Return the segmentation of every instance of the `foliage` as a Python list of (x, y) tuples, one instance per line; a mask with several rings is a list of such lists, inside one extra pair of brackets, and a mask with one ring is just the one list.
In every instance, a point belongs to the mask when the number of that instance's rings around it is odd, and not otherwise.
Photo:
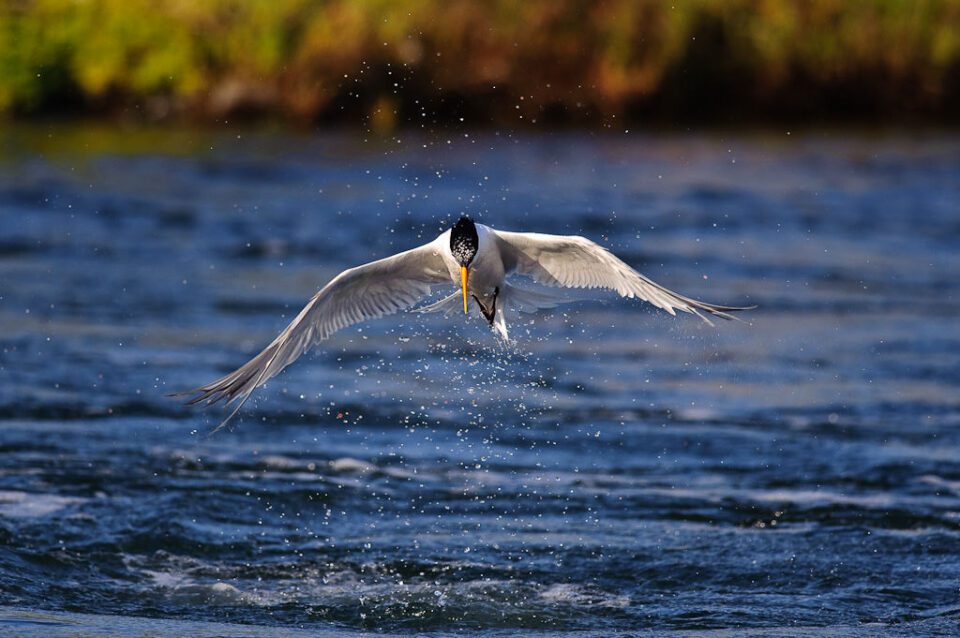
[(486, 0), (204, 0), (5, 0), (0, 3), (0, 112), (28, 114), (53, 110), (139, 110), (145, 118), (185, 114), (208, 118), (271, 113), (302, 120), (367, 118), (385, 128), (401, 122), (465, 117), (478, 122), (592, 121), (672, 115), (677, 117), (854, 115), (947, 115), (960, 111), (960, 0), (807, 0), (690, 0), (673, 3), (637, 0)]

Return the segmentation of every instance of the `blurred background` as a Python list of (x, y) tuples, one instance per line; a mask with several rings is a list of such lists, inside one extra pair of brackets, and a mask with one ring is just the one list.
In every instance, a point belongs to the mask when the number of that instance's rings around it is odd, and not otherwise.
[[(587, 638), (611, 636), (954, 636), (960, 612), (960, 328), (960, 1), (527, 2), (7, 0), (0, 2), (0, 636), (210, 636), (479, 635)], [(208, 437), (225, 413), (191, 409), (166, 396), (231, 372), (271, 340), (319, 287), (343, 269), (429, 241), (463, 213), (500, 229), (586, 235), (667, 287), (710, 302), (759, 306), (737, 322), (712, 327), (610, 296), (511, 321), (512, 345), (501, 345), (478, 315), (448, 318), (404, 313), (337, 333), (258, 392), (230, 428)]]
[(674, 3), (629, 0), (509, 2), (362, 0), (345, 1), (279, 0), (271, 2), (228, 0), (151, 2), (147, 0), (10, 0), (0, 5), (0, 110), (9, 116), (88, 114), (147, 121), (178, 119), (212, 122), (240, 118), (268, 118), (301, 123), (363, 123), (384, 131), (399, 125), (430, 127), (439, 124), (620, 127), (651, 122), (672, 127), (687, 122), (719, 122), (740, 125), (786, 119), (814, 122), (957, 122), (960, 111), (960, 3), (955, 0), (879, 0), (872, 2), (764, 0), (696, 0)]

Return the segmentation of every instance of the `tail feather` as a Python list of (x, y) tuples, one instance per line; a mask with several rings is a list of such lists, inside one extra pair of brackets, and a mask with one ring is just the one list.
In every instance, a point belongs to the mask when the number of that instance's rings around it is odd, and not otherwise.
[(462, 310), (462, 293), (458, 291), (431, 304), (417, 308), (413, 311), (420, 313), (426, 313), (441, 312), (448, 317), (456, 314)]
[(578, 297), (583, 297), (582, 292), (579, 296), (575, 291), (559, 288), (555, 289), (543, 287), (535, 289), (513, 285), (504, 283), (501, 288), (500, 295), (498, 300), (502, 306), (508, 306), (512, 309), (524, 313), (532, 313), (542, 309), (554, 308), (558, 305), (579, 300)]

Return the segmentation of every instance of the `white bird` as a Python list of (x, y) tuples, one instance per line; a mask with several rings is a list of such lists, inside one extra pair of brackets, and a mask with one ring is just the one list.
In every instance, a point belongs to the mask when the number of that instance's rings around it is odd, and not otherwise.
[(265, 349), (241, 367), (222, 378), (182, 394), (195, 395), (188, 403), (240, 402), (216, 430), (225, 426), (245, 403), (255, 389), (280, 372), (310, 348), (347, 326), (412, 308), (430, 294), (433, 285), (458, 285), (458, 292), (417, 310), (424, 312), (459, 312), (468, 313), (468, 301), (471, 297), (488, 323), (506, 340), (508, 335), (505, 317), (508, 309), (531, 312), (576, 299), (552, 291), (534, 290), (506, 282), (511, 275), (524, 276), (543, 286), (588, 289), (609, 289), (625, 297), (642, 299), (675, 316), (677, 310), (696, 315), (712, 325), (703, 313), (731, 320), (730, 312), (754, 308), (713, 305), (675, 293), (640, 274), (603, 247), (583, 237), (499, 231), (462, 216), (453, 227), (425, 245), (342, 272), (318, 291), (286, 328)]

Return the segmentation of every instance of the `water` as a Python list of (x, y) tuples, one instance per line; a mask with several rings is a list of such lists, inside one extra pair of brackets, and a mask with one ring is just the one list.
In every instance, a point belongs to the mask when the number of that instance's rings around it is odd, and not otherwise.
[[(960, 616), (960, 328), (960, 137), (932, 134), (499, 135), (473, 132), (376, 140), (343, 134), (126, 130), (77, 126), (40, 126), (4, 132), (0, 175), (0, 636), (339, 636), (375, 630), (388, 635), (607, 636), (908, 636), (956, 633)], [(164, 395), (204, 383), (244, 362), (278, 332), (312, 293), (340, 269), (425, 242), (463, 211), (495, 227), (590, 235), (665, 285), (712, 302), (760, 305), (745, 324), (706, 325), (620, 300), (580, 304), (513, 323), (514, 346), (500, 346), (480, 318), (402, 315), (343, 332), (267, 385), (231, 429), (208, 436), (224, 413), (189, 410)]]

